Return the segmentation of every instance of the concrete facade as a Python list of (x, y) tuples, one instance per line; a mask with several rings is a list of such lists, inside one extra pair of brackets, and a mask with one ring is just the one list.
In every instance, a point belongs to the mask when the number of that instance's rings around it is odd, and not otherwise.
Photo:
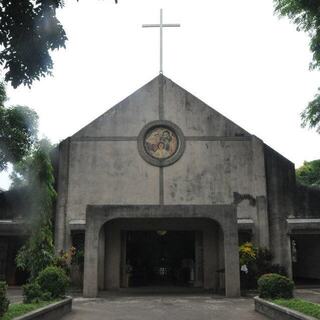
[[(161, 227), (173, 230), (190, 229), (190, 219), (198, 219), (193, 229), (201, 231), (209, 248), (204, 254), (203, 277), (197, 281), (207, 288), (218, 289), (221, 281), (211, 277), (218, 269), (225, 268), (225, 287), (227, 296), (238, 296), (239, 289), (238, 232), (249, 232), (255, 245), (272, 249), (275, 262), (284, 266), (291, 276), (291, 250), (287, 218), (296, 216), (294, 199), (295, 187), (294, 165), (289, 161), (267, 146), (258, 138), (238, 126), (163, 75), (159, 75), (151, 81), (59, 145), (58, 192), (55, 241), (57, 250), (70, 248), (72, 241), (72, 231), (81, 230), (85, 232), (85, 252), (84, 295), (96, 296), (99, 289), (121, 288), (121, 257), (124, 249), (121, 243), (121, 230), (142, 229), (149, 225), (150, 231)], [(139, 136), (143, 129), (154, 121), (170, 121), (183, 133), (184, 147), (183, 152), (177, 161), (167, 166), (149, 164), (139, 152)], [(203, 224), (207, 218), (212, 222), (211, 229)]]
[[(218, 249), (215, 253), (213, 248), (218, 247), (218, 240), (211, 238), (215, 230), (216, 237), (218, 233), (207, 220), (214, 220), (221, 228), (223, 233), (224, 259), (226, 278), (225, 288), (227, 297), (235, 297), (240, 295), (239, 265), (238, 248), (238, 232), (235, 206), (205, 206), (183, 205), (177, 206), (173, 205), (161, 206), (150, 205), (132, 206), (105, 206), (88, 206), (87, 210), (86, 219), (85, 259), (84, 282), (84, 295), (88, 297), (95, 297), (98, 293), (98, 281), (105, 284), (106, 289), (120, 288), (120, 239), (119, 232), (122, 228), (158, 230), (156, 228), (161, 228), (177, 230), (177, 222), (183, 221), (179, 228), (185, 230), (204, 230), (204, 288), (214, 289), (218, 287), (218, 280), (215, 275), (215, 270), (218, 269)], [(106, 256), (104, 260), (107, 262), (107, 269), (99, 275), (99, 258), (101, 262), (101, 251), (99, 245), (99, 239), (104, 231), (107, 239), (107, 250), (101, 250), (106, 252)], [(120, 219), (119, 225), (107, 226), (103, 231), (103, 226), (110, 221)], [(140, 222), (133, 225), (135, 219), (141, 219), (145, 222), (142, 227)], [(120, 221), (123, 219), (134, 219), (130, 222), (126, 221)], [(149, 221), (144, 219), (151, 219), (155, 221)]]

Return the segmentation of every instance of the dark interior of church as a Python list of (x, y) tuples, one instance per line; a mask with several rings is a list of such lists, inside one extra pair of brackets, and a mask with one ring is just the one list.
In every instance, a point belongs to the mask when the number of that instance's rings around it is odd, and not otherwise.
[(191, 286), (194, 279), (195, 232), (191, 231), (177, 231), (156, 230), (152, 231), (127, 231), (126, 271), (129, 276), (129, 287), (148, 286), (166, 286), (170, 285), (181, 286)]
[(317, 234), (296, 234), (291, 236), (292, 265), (293, 278), (296, 284), (313, 285), (320, 285), (320, 278), (319, 274), (320, 266), (320, 236)]
[(16, 266), (15, 259), (17, 254), (19, 250), (26, 241), (26, 237), (12, 236), (0, 236), (0, 281), (6, 280), (9, 285), (20, 285), (25, 284), (29, 276), (29, 274)]

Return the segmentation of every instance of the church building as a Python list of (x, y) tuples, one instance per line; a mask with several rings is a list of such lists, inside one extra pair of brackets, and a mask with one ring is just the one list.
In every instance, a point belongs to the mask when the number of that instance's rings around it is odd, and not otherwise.
[[(74, 246), (79, 250), (84, 249), (84, 268), (83, 291), (85, 297), (96, 297), (100, 291), (132, 287), (148, 287), (169, 286), (205, 288), (232, 298), (240, 295), (239, 244), (250, 241), (259, 247), (269, 248), (273, 256), (273, 262), (285, 268), (290, 277), (320, 281), (320, 191), (296, 184), (294, 164), (253, 135), (219, 113), (166, 77), (161, 74), (76, 133), (59, 144), (54, 163), (58, 196), (55, 215), (55, 244), (57, 252)], [(13, 270), (14, 255), (24, 236), (23, 215), (13, 214), (12, 195), (12, 191), (0, 193), (0, 279), (10, 279), (10, 285), (16, 282)]]
[[(190, 285), (225, 293), (229, 297), (240, 296), (238, 242), (252, 241), (259, 247), (271, 248), (275, 263), (284, 267), (292, 277), (292, 260), (291, 239), (294, 233), (312, 235), (319, 239), (320, 219), (297, 219), (295, 173), (294, 164), (268, 146), (260, 139), (234, 123), (161, 74), (72, 136), (63, 141), (59, 147), (58, 182), (58, 197), (55, 232), (57, 249), (65, 249), (82, 241), (85, 249), (83, 293), (88, 297), (95, 297), (99, 291), (127, 287), (155, 285)], [(320, 268), (320, 254), (313, 258)], [(320, 217), (318, 202), (316, 214)], [(320, 278), (318, 270), (313, 276)]]

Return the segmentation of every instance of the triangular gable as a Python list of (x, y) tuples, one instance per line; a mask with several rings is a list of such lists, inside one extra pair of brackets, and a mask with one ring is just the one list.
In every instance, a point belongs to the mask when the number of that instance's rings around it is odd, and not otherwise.
[(106, 137), (137, 137), (140, 131), (146, 123), (159, 119), (159, 108), (163, 107), (163, 120), (169, 120), (180, 127), (185, 136), (246, 136), (250, 135), (249, 133), (191, 94), (163, 75), (159, 75), (119, 103), (73, 135), (72, 139), (83, 138)]

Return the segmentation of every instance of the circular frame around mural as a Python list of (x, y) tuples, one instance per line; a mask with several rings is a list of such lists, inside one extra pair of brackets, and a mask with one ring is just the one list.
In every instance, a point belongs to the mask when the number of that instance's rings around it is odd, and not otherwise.
[[(144, 160), (152, 165), (160, 167), (168, 166), (174, 163), (179, 160), (183, 153), (185, 149), (185, 139), (183, 133), (179, 127), (173, 123), (169, 121), (165, 120), (157, 120), (151, 122), (144, 126), (139, 134), (138, 139), (138, 150), (141, 156)], [(162, 141), (161, 137), (156, 150), (149, 149), (149, 141), (155, 138), (159, 133), (162, 134), (162, 138), (167, 140)], [(158, 150), (159, 146), (159, 149), (167, 148), (172, 150)]]

